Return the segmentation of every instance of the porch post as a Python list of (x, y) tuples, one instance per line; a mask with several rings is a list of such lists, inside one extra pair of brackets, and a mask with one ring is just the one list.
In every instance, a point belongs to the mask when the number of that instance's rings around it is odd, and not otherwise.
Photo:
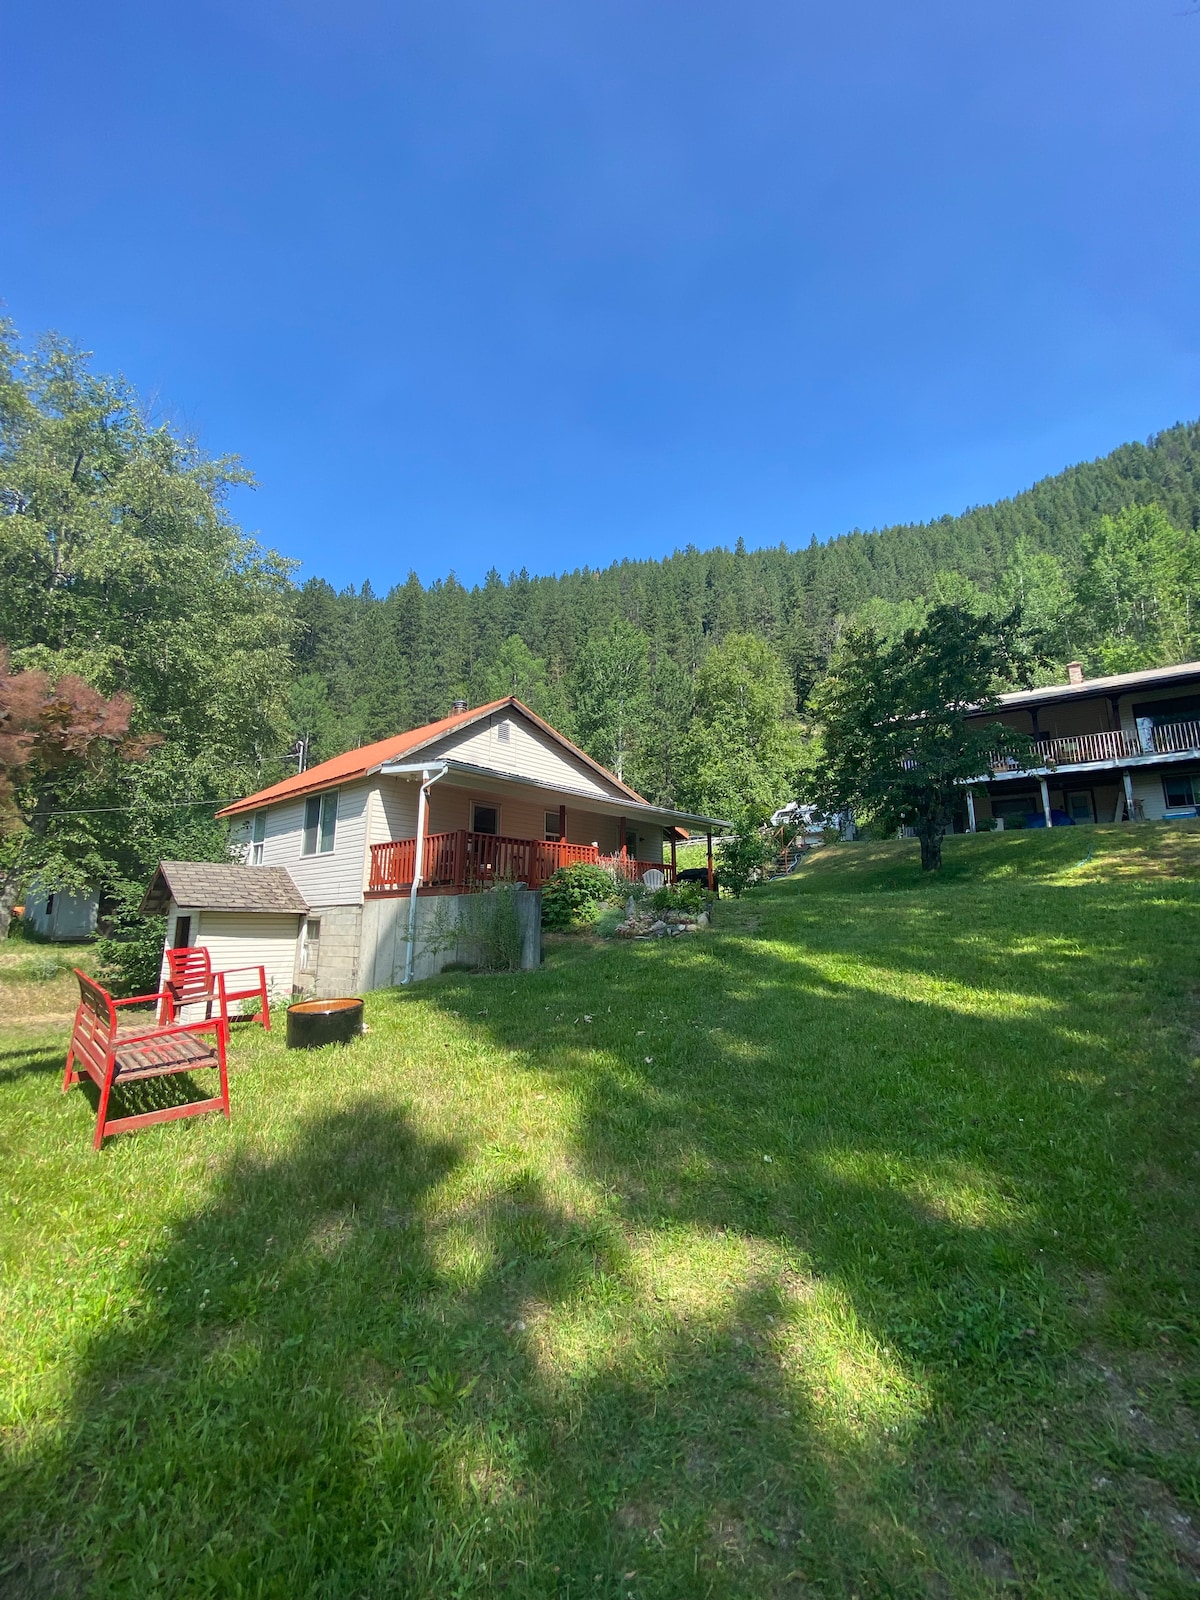
[(565, 857), (564, 849), (566, 842), (566, 807), (565, 803), (559, 806), (559, 849), (557, 853), (557, 864), (562, 867)]
[(707, 849), (707, 887), (710, 893), (714, 890), (713, 852), (712, 835), (710, 830), (706, 835)]
[(626, 819), (623, 817), (619, 819), (619, 851), (620, 859), (624, 862), (627, 858), (626, 829)]
[(1127, 811), (1127, 818), (1131, 823), (1135, 817), (1133, 791), (1131, 773), (1126, 768), (1122, 773)]
[(969, 787), (966, 792), (966, 796), (968, 816), (968, 831), (973, 834), (977, 831), (975, 805), (973, 792)]
[(1046, 777), (1039, 778), (1043, 811), (1047, 828), (1052, 827), (1051, 809), (1050, 805), (1048, 785)]
[(677, 877), (676, 852), (676, 839), (674, 830), (672, 829), (670, 843), (670, 863), (671, 881), (675, 884)]

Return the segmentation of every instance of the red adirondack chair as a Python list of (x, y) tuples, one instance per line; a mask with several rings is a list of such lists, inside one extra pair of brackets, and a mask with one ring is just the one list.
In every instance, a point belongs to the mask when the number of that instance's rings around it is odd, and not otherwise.
[[(264, 967), (249, 966), (212, 973), (210, 952), (202, 945), (167, 950), (169, 972), (165, 992), (169, 999), (164, 1018), (171, 1021), (183, 1006), (205, 1004), (207, 1017), (212, 1016), (212, 1008), (216, 1004), (220, 1016), (228, 1023), (230, 1002), (258, 997), (261, 1003), (258, 1019), (266, 1030), (270, 1030), (270, 1016)], [(230, 981), (248, 973), (257, 974), (257, 981), (248, 987), (231, 986)]]
[[(223, 1016), (187, 1024), (140, 1021), (120, 1027), (118, 1010), (162, 1001), (164, 995), (154, 994), (117, 1000), (84, 973), (75, 968), (80, 994), (62, 1085), (63, 1094), (86, 1072), (100, 1090), (94, 1146), (98, 1151), (106, 1135), (137, 1129), (159, 1122), (221, 1109), (229, 1119), (230, 1111), (226, 1057), (226, 1024)], [(207, 1099), (117, 1118), (108, 1117), (111, 1089), (150, 1078), (214, 1067), (219, 1072), (220, 1094)]]

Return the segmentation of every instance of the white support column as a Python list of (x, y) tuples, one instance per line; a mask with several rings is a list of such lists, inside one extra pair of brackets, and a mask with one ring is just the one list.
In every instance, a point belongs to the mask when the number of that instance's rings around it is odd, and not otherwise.
[(1047, 780), (1043, 776), (1039, 781), (1040, 785), (1042, 804), (1045, 820), (1045, 824), (1048, 829), (1052, 826), (1051, 810)]
[(1127, 769), (1122, 772), (1127, 812), (1127, 820), (1132, 822), (1135, 816), (1132, 780), (1130, 771)]
[(968, 832), (973, 833), (977, 832), (975, 805), (973, 791), (967, 788), (966, 794), (968, 818)]

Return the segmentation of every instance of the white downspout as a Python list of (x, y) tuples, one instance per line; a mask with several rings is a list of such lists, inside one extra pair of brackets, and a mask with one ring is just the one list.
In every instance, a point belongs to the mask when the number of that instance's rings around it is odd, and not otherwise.
[(407, 946), (403, 984), (407, 985), (412, 982), (415, 956), (415, 928), (418, 890), (422, 880), (424, 847), (426, 834), (428, 791), (437, 780), (445, 775), (446, 769), (444, 768), (431, 777), (428, 769), (423, 769), (418, 801), (418, 812), (413, 881), (411, 885), (407, 937)]

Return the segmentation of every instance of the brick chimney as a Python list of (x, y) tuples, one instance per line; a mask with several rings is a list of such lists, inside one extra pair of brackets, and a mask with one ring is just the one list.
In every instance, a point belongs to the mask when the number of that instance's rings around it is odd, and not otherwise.
[(1084, 675), (1082, 663), (1075, 661), (1067, 664), (1068, 680), (1070, 685), (1078, 685), (1084, 683)]

